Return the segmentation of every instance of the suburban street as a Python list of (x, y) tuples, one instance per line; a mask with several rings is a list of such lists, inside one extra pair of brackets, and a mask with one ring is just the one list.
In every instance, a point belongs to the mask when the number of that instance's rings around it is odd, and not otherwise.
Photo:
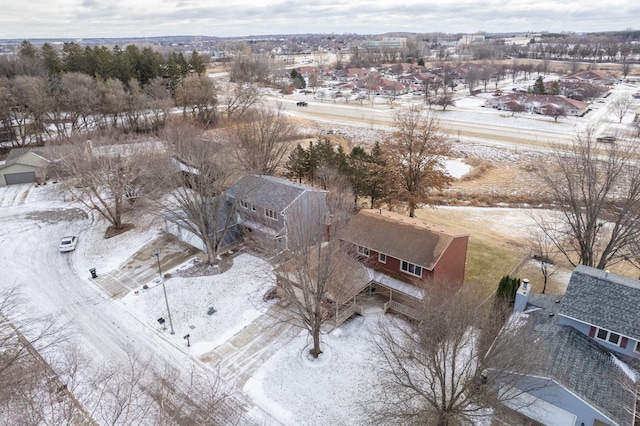
[[(69, 324), (68, 332), (76, 343), (91, 356), (96, 365), (105, 362), (111, 365), (124, 365), (127, 360), (127, 352), (132, 350), (143, 359), (152, 359), (159, 367), (166, 363), (187, 372), (191, 367), (207, 369), (204, 365), (193, 358), (184, 347), (177, 346), (162, 335), (169, 332), (143, 322), (127, 309), (126, 305), (111, 297), (95, 283), (91, 281), (89, 271), (77, 271), (72, 258), (77, 252), (60, 253), (58, 247), (61, 236), (70, 234), (81, 235), (91, 223), (89, 216), (77, 205), (66, 202), (40, 199), (43, 189), (28, 185), (17, 185), (0, 188), (0, 221), (3, 225), (0, 229), (0, 290), (18, 286), (25, 303), (24, 310), (39, 318), (49, 315), (57, 316), (61, 324)], [(233, 401), (246, 408), (243, 393), (236, 393)], [(242, 421), (251, 424), (251, 420), (245, 417)]]

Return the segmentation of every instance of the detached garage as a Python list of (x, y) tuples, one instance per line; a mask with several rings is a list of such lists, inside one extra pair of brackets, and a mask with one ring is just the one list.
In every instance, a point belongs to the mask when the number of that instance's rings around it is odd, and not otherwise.
[(46, 176), (46, 171), (49, 161), (40, 155), (37, 150), (23, 149), (13, 149), (4, 164), (0, 164), (0, 186), (37, 182), (44, 181)]

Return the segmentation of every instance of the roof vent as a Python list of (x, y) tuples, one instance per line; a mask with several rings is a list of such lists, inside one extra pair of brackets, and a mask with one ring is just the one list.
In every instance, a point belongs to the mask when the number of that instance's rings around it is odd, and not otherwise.
[(560, 303), (560, 299), (556, 299), (555, 302), (556, 303)]
[(552, 311), (550, 314), (549, 312), (549, 317), (553, 317), (555, 315)]

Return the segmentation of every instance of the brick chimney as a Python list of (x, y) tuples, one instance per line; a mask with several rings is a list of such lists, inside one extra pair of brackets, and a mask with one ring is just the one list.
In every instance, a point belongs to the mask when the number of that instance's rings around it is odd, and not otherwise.
[(514, 312), (523, 312), (526, 310), (531, 290), (531, 286), (528, 279), (523, 279), (516, 293), (514, 307)]

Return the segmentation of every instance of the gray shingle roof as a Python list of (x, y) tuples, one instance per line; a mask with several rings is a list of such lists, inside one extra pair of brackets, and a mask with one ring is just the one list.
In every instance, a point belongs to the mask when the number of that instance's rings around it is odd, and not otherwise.
[(290, 180), (264, 175), (247, 175), (242, 178), (231, 187), (227, 192), (230, 196), (235, 197), (259, 207), (263, 207), (281, 213), (297, 198), (306, 191), (327, 192), (319, 189), (289, 181)]
[(638, 307), (640, 303), (640, 281), (586, 266), (578, 265), (572, 274), (561, 309), (560, 314), (631, 338), (635, 340), (640, 340), (640, 311)]
[(541, 338), (547, 346), (546, 357), (542, 359), (535, 374), (542, 377), (549, 377), (596, 408), (618, 424), (623, 425), (633, 425), (633, 409), (635, 405), (634, 395), (623, 384), (631, 387), (630, 379), (614, 362), (611, 353), (587, 337), (571, 327), (557, 324), (557, 313), (566, 303), (566, 298), (550, 295), (532, 295), (529, 303), (542, 309), (527, 312), (527, 316), (534, 324), (534, 331), (538, 335), (531, 338)]

